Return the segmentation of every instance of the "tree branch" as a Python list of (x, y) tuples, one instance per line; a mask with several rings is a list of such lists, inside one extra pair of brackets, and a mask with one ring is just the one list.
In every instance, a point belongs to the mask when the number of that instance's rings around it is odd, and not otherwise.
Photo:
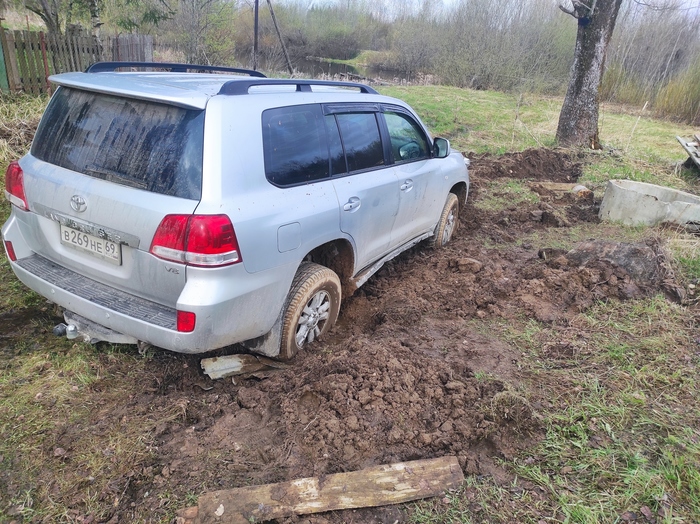
[(575, 11), (572, 9), (570, 10), (566, 8), (562, 5), (561, 4), (557, 7), (565, 13), (570, 15), (574, 17), (574, 18), (578, 18), (576, 15)]
[(645, 7), (651, 10), (656, 11), (687, 11), (697, 9), (697, 6), (687, 7), (683, 7), (676, 1), (671, 0), (671, 1), (666, 0), (661, 2), (661, 4), (656, 2), (652, 2), (641, 0), (632, 0), (637, 4)]
[(572, 5), (572, 9), (568, 9), (561, 4), (559, 5), (559, 9), (577, 19), (581, 19), (585, 17), (590, 16), (595, 8), (597, 0), (593, 0), (593, 2), (590, 7), (581, 1), (579, 0), (571, 0)]

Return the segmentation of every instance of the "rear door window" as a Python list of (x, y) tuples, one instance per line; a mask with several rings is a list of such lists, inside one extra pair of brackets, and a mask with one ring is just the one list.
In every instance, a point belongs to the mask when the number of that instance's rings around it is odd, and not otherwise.
[(92, 177), (157, 193), (197, 200), (201, 198), (204, 120), (204, 111), (62, 87), (53, 96), (37, 132), (31, 152), (39, 159)]
[(382, 141), (378, 112), (348, 105), (324, 108), (316, 104), (269, 109), (263, 112), (263, 142), (266, 178), (274, 185), (285, 187), (314, 182), (334, 176), (363, 172), (385, 166), (388, 155)]
[(337, 120), (345, 152), (349, 172), (361, 171), (383, 166), (385, 162), (384, 153), (376, 113), (370, 112), (363, 112), (359, 113), (339, 113), (335, 115)]
[(329, 152), (323, 115), (320, 105), (304, 105), (264, 110), (262, 119), (263, 129), (263, 143), (266, 177), (272, 184), (283, 187), (309, 183), (329, 177)]

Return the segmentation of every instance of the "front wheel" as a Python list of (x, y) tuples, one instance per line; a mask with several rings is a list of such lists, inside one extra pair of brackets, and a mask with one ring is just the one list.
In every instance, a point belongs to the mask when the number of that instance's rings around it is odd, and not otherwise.
[(455, 194), (449, 193), (441, 215), (433, 236), (430, 240), (430, 244), (433, 248), (438, 249), (444, 246), (450, 241), (453, 234), (456, 230), (458, 225), (459, 205), (459, 200)]
[(341, 286), (340, 281), (336, 273), (330, 269), (315, 263), (303, 262), (294, 278), (286, 303), (282, 323), (281, 344), (279, 358), (283, 360), (290, 360), (300, 350), (315, 340), (324, 336), (336, 322), (339, 312), (341, 300)]

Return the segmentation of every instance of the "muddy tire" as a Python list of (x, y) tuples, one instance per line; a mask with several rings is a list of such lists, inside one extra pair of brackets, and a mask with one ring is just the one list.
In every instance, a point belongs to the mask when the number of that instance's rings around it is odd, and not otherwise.
[(451, 239), (453, 234), (456, 230), (458, 225), (459, 205), (459, 200), (455, 194), (451, 193), (448, 196), (440, 218), (434, 234), (428, 241), (431, 247), (438, 249), (446, 245)]
[(340, 308), (341, 298), (341, 286), (339, 278), (335, 272), (321, 265), (309, 262), (303, 262), (294, 278), (285, 306), (282, 322), (281, 344), (279, 358), (283, 360), (288, 360), (294, 357), (296, 353), (315, 340), (324, 336), (336, 322)]

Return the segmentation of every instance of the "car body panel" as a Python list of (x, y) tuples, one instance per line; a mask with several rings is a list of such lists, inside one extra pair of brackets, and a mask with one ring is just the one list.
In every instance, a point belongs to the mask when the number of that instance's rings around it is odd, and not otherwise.
[[(268, 336), (274, 330), (298, 267), (317, 249), (342, 242), (352, 250), (351, 270), (344, 276), (362, 283), (384, 262), (433, 232), (451, 187), (470, 184), (464, 157), (455, 152), (446, 158), (430, 158), (321, 179), (305, 184), (277, 187), (266, 178), (261, 114), (268, 109), (312, 104), (375, 108), (381, 123), (381, 107), (401, 108), (413, 117), (433, 143), (428, 130), (406, 103), (394, 98), (327, 87), (301, 92), (278, 86), (255, 88), (247, 95), (219, 95), (220, 86), (236, 79), (229, 75), (180, 73), (70, 73), (50, 77), (57, 85), (204, 111), (201, 199), (177, 197), (128, 186), (62, 168), (28, 154), (20, 160), (29, 212), (12, 206), (11, 216), (2, 228), (3, 239), (11, 243), (17, 259), (10, 264), (22, 283), (63, 307), (87, 319), (141, 341), (178, 352), (197, 353)], [(232, 222), (241, 261), (221, 267), (198, 267), (156, 257), (149, 250), (162, 219), (169, 214), (227, 215)], [(86, 242), (100, 239), (118, 244), (121, 255), (118, 265), (113, 258), (61, 241), (65, 228), (87, 235)], [(196, 314), (196, 329), (190, 333), (176, 331), (177, 311)], [(275, 356), (274, 343), (257, 351)]]

